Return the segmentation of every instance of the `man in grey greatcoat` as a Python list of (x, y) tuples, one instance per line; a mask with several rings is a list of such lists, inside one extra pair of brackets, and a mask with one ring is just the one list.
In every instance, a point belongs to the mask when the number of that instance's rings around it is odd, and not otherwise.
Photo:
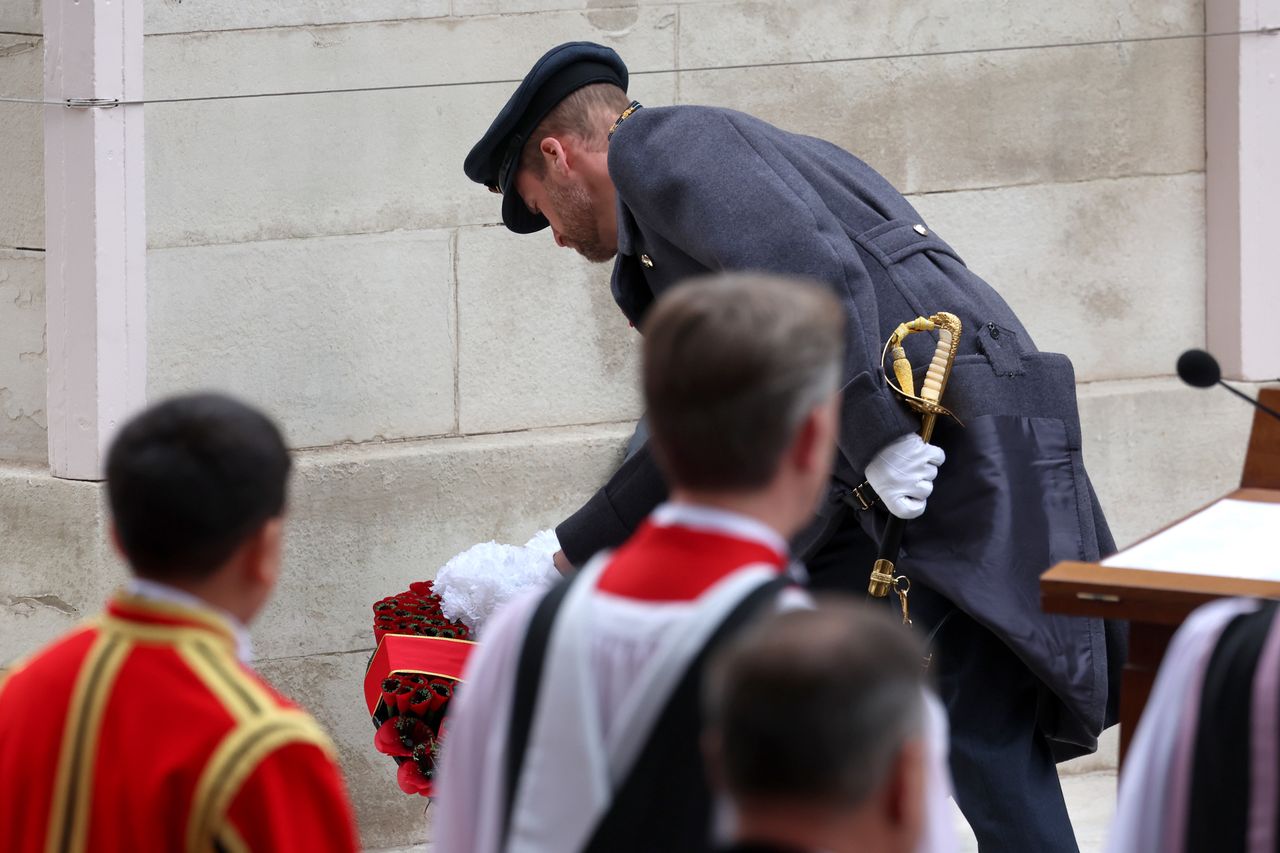
[[(501, 195), (503, 223), (515, 233), (531, 233), (550, 226), (556, 242), (597, 263), (613, 259), (612, 293), (632, 324), (671, 286), (708, 271), (749, 270), (806, 276), (830, 287), (845, 307), (846, 338), (841, 433), (835, 477), (813, 523), (792, 546), (808, 566), (814, 587), (863, 591), (888, 514), (915, 519), (906, 528), (898, 569), (915, 583), (910, 598), (914, 623), (928, 632), (933, 672), (952, 724), (951, 763), (959, 804), (984, 851), (1073, 851), (1077, 849), (1054, 762), (1094, 751), (1100, 731), (1114, 722), (1125, 640), (1120, 625), (1045, 614), (1039, 608), (1038, 575), (1060, 560), (1097, 560), (1115, 547), (1083, 465), (1073, 370), (1066, 356), (1038, 351), (1013, 311), (876, 171), (849, 153), (822, 140), (789, 133), (739, 112), (702, 106), (643, 107), (627, 98), (627, 67), (613, 50), (590, 42), (556, 46), (538, 61), (465, 161), (466, 175)], [(964, 425), (942, 418), (931, 446), (918, 439), (919, 421), (889, 390), (881, 365), (882, 345), (899, 323), (941, 311), (957, 314), (965, 327), (944, 402)], [(561, 569), (581, 565), (597, 551), (618, 545), (665, 496), (665, 485), (646, 449), (640, 448), (583, 508), (559, 526)], [(933, 350), (927, 335), (914, 335), (905, 342), (912, 365), (927, 366)]]

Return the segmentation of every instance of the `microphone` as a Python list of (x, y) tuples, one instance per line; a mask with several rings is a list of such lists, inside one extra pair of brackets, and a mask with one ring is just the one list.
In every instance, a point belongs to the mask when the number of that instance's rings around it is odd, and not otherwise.
[(1218, 385), (1257, 408), (1280, 420), (1280, 413), (1257, 401), (1222, 381), (1220, 367), (1214, 356), (1203, 350), (1193, 349), (1185, 352), (1179, 357), (1176, 368), (1179, 377), (1188, 385), (1199, 388), (1207, 388)]

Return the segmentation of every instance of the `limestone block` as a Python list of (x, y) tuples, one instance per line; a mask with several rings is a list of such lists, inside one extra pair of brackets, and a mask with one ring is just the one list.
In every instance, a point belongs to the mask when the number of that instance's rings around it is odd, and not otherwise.
[(560, 11), (528, 15), (372, 22), (314, 28), (292, 27), (149, 36), (146, 43), (147, 94), (149, 98), (191, 97), (344, 87), (369, 87), (426, 84), (463, 84), (504, 80), (507, 94), (545, 51), (560, 42), (578, 39), (596, 40), (620, 51), (635, 70), (675, 68), (675, 17), (672, 9), (627, 7)]
[(0, 467), (0, 571), (0, 666), (27, 655), (100, 610), (108, 595), (126, 576), (109, 548), (101, 484), (55, 479), (44, 468), (30, 467)]
[(724, 0), (683, 6), (680, 11), (680, 59), (682, 68), (730, 64), (756, 64), (1048, 44), (1200, 32), (1204, 23), (1203, 2), (1195, 0), (1168, 3), (1085, 0), (1069, 4), (1000, 4), (998, 11), (973, 0), (948, 0), (908, 3), (897, 0), (872, 0), (855, 4), (837, 0)]
[(609, 265), (591, 265), (573, 251), (556, 247), (549, 232), (517, 236), (500, 227), (461, 228), (458, 245), (459, 315), (459, 396), (461, 432), (467, 433), (631, 419), (639, 416), (638, 364), (639, 338), (613, 300), (609, 285)]
[(6, 0), (0, 7), (0, 32), (23, 34), (38, 35), (43, 32), (42, 10), (40, 0)]
[(501, 96), (494, 86), (470, 96), (464, 89), (155, 105), (147, 107), (148, 241), (151, 248), (310, 237), (336, 234), (447, 227), (470, 216), (496, 218), (498, 209), (490, 195), (467, 180), (460, 167), (468, 145), (483, 132), (477, 110), (498, 110)]
[(514, 14), (581, 9), (599, 11), (605, 11), (613, 9), (632, 9), (645, 6), (675, 6), (701, 2), (706, 0), (452, 0), (452, 14), (456, 17), (503, 14)]
[(266, 4), (246, 4), (232, 0), (205, 0), (198, 2), (175, 0), (145, 0), (145, 33), (187, 33), (239, 29), (312, 26), (355, 22), (434, 18), (449, 14), (449, 0), (363, 0), (357, 4), (339, 0), (288, 0)]
[(359, 825), (362, 844), (366, 849), (420, 843), (426, 835), (427, 821), (424, 816), (425, 798), (406, 796), (397, 786), (395, 765), (391, 759), (377, 752), (373, 746), (374, 729), (366, 710), (361, 689), (370, 651), (360, 651), (346, 654), (328, 654), (261, 662), (255, 665), (259, 672), (279, 690), (309, 711), (329, 733), (335, 744)]
[[(646, 11), (644, 21), (619, 33), (597, 30), (587, 15), (576, 13), (327, 28), (325, 39), (344, 40), (322, 48), (305, 32), (276, 30), (148, 39), (148, 94), (203, 94), (471, 80), (508, 80), (504, 83), (434, 89), (151, 105), (147, 113), (148, 235), (151, 247), (454, 226), (499, 221), (499, 199), (464, 177), (461, 163), (537, 56), (552, 44), (572, 38), (593, 38), (613, 44), (635, 60), (671, 66), (674, 37), (657, 12)], [(638, 77), (632, 91), (641, 98), (668, 103), (674, 96), (672, 77)]]
[(0, 459), (37, 463), (47, 462), (46, 378), (44, 257), (42, 253), (0, 251)]
[(818, 65), (681, 73), (678, 85), (681, 102), (721, 105), (751, 113), (788, 129), (825, 138), (859, 155), (904, 192), (909, 193), (1203, 170), (1203, 51), (1197, 40), (1122, 45)]
[(454, 431), (454, 316), (450, 235), (445, 232), (404, 232), (387, 234), (154, 250), (149, 253), (149, 398), (201, 388), (223, 389), (261, 405), (279, 419), (292, 447), (444, 434)]
[[(0, 247), (44, 248), (43, 149), (43, 107), (37, 104), (0, 103), (0, 150), (3, 154), (3, 167), (0, 172)], [(0, 96), (38, 99), (43, 96), (42, 69), (43, 46), (41, 37), (16, 35), (0, 32)]]
[(1177, 356), (1188, 347), (1202, 345), (1204, 333), (1204, 180), (1201, 174), (1169, 175), (923, 195), (911, 198), (927, 224), (948, 242), (974, 271), (996, 287), (1020, 316), (1038, 347), (1071, 356), (1079, 381), (1172, 374)]
[(1189, 389), (1174, 378), (1095, 383), (1080, 386), (1079, 397), (1084, 439), (1084, 460), (1119, 547), (1124, 547), (1238, 487), (1253, 409), (1224, 391)]
[(407, 588), (410, 582), (431, 578), (450, 557), (478, 542), (493, 540), (521, 545), (536, 531), (554, 526), (579, 507), (619, 464), (631, 424), (595, 427), (340, 448), (298, 454), (286, 540), (286, 559), (279, 591), (255, 630), (257, 653), (265, 658), (372, 648), (371, 605), (376, 598)]
[(455, 17), (494, 15), (501, 13), (502, 9), (502, 0), (451, 0), (451, 14)]
[(452, 0), (451, 7), (451, 13), (454, 18), (461, 18), (474, 17), (474, 15), (494, 15), (502, 12), (502, 0)]

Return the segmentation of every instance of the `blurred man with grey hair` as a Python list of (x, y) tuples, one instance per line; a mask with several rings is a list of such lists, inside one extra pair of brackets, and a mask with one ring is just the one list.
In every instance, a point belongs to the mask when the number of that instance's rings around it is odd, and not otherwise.
[(704, 746), (712, 779), (733, 800), (738, 824), (730, 853), (906, 853), (919, 847), (923, 830), (928, 747), (925, 737), (927, 704), (922, 666), (923, 644), (881, 611), (832, 598), (813, 609), (790, 610), (764, 619), (723, 650), (712, 664), (704, 693), (707, 724)]

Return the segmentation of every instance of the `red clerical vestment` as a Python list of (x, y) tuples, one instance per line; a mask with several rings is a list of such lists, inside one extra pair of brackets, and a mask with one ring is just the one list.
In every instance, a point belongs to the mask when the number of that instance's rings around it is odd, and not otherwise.
[(130, 596), (119, 596), (98, 619), (66, 635), (11, 671), (0, 685), (0, 848), (13, 853), (24, 851), (350, 851), (358, 849), (349, 805), (330, 741), (310, 716), (282, 697), (237, 659), (234, 632), (224, 620), (210, 611)]

